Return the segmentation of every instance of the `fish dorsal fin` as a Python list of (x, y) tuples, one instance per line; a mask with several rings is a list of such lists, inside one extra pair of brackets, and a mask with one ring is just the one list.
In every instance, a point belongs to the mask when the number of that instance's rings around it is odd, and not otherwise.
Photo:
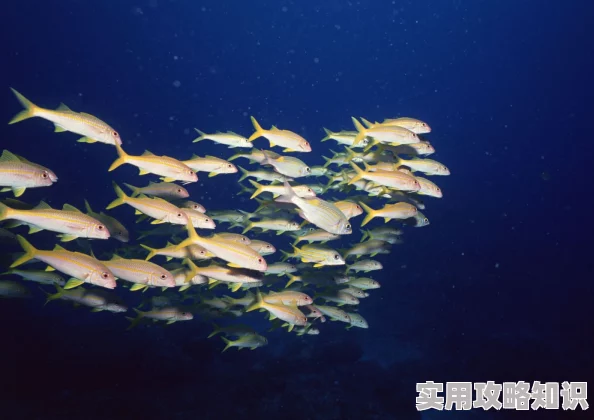
[(15, 155), (7, 150), (4, 150), (2, 153), (1, 157), (0, 155), (0, 162), (20, 162), (20, 159)]
[(61, 104), (56, 108), (56, 112), (57, 111), (74, 112), (68, 106), (63, 103), (59, 103)]
[(22, 162), (26, 163), (33, 164), (33, 163), (29, 161), (25, 158), (19, 155), (15, 154), (12, 154), (17, 157), (17, 159), (21, 161)]
[(63, 210), (66, 211), (70, 211), (74, 212), (83, 213), (80, 210), (73, 206), (69, 204), (64, 204), (63, 206)]
[(111, 261), (115, 260), (119, 260), (123, 259), (122, 257), (114, 253), (112, 256)]
[(93, 120), (98, 121), (102, 121), (93, 115), (82, 112), (79, 112), (80, 115)]
[(192, 154), (191, 160), (192, 159), (201, 159), (201, 157), (195, 154)]
[(279, 129), (274, 125), (272, 126), (270, 131), (276, 131), (274, 130), (279, 131)]
[(40, 201), (38, 205), (33, 208), (36, 210), (49, 209), (53, 209), (52, 208), (50, 205), (43, 201)]
[(218, 158), (211, 155), (206, 155), (205, 158), (209, 158), (213, 159), (218, 160)]
[(153, 153), (147, 150), (145, 150), (142, 154), (141, 156), (156, 156)]
[(54, 248), (53, 247), (53, 251), (66, 251), (66, 249), (61, 246), (57, 244), (56, 244)]
[(236, 136), (240, 136), (240, 137), (242, 136), (237, 133), (232, 131), (227, 131), (227, 134), (235, 135)]
[(174, 244), (169, 241), (167, 241), (166, 246), (167, 247), (175, 246)]

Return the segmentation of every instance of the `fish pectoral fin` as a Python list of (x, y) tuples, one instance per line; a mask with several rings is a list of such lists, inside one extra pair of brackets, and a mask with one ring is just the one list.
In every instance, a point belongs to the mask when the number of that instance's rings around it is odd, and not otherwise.
[(176, 320), (170, 320), (166, 322), (166, 325), (170, 325), (176, 322)]
[(233, 284), (230, 288), (230, 290), (234, 292), (238, 291), (241, 287), (241, 283), (237, 283)]
[(143, 213), (139, 210), (135, 210), (134, 214), (137, 215), (143, 215)]
[(15, 197), (19, 197), (25, 192), (26, 188), (24, 187), (13, 187), (12, 190), (14, 194)]
[(210, 172), (208, 175), (209, 178), (213, 177), (219, 174), (216, 172)]
[(312, 266), (315, 268), (323, 267), (323, 264), (319, 263), (317, 263)]
[(130, 287), (130, 291), (137, 291), (143, 289), (148, 288), (148, 286), (143, 284), (136, 283)]
[(60, 126), (56, 124), (55, 123), (55, 127), (54, 132), (58, 133), (62, 132), (66, 132), (67, 130)]
[(61, 238), (61, 242), (68, 242), (78, 238), (77, 236), (68, 234), (58, 234), (60, 235), (56, 235)]
[(294, 324), (290, 324), (288, 327), (288, 332), (291, 332), (293, 330), (294, 326)]
[(55, 271), (55, 267), (54, 269), (53, 267), (48, 265), (45, 270), (47, 272), (51, 272)]
[(31, 225), (29, 228), (29, 234), (33, 234), (42, 231), (43, 229), (36, 226)]
[(144, 169), (140, 169), (139, 167), (139, 175), (146, 175), (150, 173), (150, 172)]
[(290, 148), (287, 148), (283, 149), (283, 152), (296, 152), (296, 150)]
[(64, 289), (67, 290), (72, 289), (81, 285), (85, 282), (84, 281), (79, 279), (73, 278), (72, 278), (65, 284)]
[(84, 136), (86, 137), (81, 137), (81, 138), (77, 140), (77, 142), (84, 143), (88, 143), (90, 144), (98, 142), (97, 140), (91, 138)]
[(161, 224), (165, 223), (165, 221), (158, 219), (154, 219), (156, 220), (151, 221), (151, 224)]
[(160, 179), (165, 182), (171, 182), (176, 181), (176, 179), (171, 177), (161, 177)]
[(229, 263), (227, 264), (229, 267), (236, 268), (242, 268), (244, 267), (235, 263)]

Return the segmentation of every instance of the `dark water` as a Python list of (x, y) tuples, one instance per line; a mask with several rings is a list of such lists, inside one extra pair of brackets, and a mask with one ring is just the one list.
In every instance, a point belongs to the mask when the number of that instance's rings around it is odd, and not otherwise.
[[(144, 0), (115, 2), (62, 0), (58, 2), (8, 2), (2, 6), (0, 119), (9, 120), (20, 108), (7, 87), (12, 86), (42, 106), (55, 107), (62, 101), (75, 110), (92, 113), (119, 129), (127, 151), (139, 155), (144, 149), (181, 158), (195, 153), (230, 157), (231, 151), (206, 141), (193, 146), (194, 126), (204, 131), (231, 130), (247, 135), (253, 131), (248, 116), (302, 133), (313, 145), (313, 154), (299, 155), (311, 165), (320, 164), (335, 144), (319, 142), (324, 128), (351, 129), (351, 115), (376, 120), (403, 115), (424, 119), (434, 128), (428, 137), (438, 151), (433, 157), (449, 166), (452, 176), (437, 178), (445, 198), (426, 200), (430, 227), (405, 230), (406, 243), (378, 258), (387, 269), (373, 276), (383, 285), (360, 305), (371, 328), (345, 331), (342, 324), (325, 325), (319, 337), (299, 337), (278, 331), (266, 334), (270, 345), (257, 351), (225, 352), (219, 339), (206, 340), (211, 325), (199, 319), (162, 328), (148, 324), (126, 333), (127, 322), (121, 314), (93, 313), (61, 303), (44, 306), (41, 292), (31, 301), (0, 300), (0, 417), (5, 418), (162, 418), (432, 419), (525, 417), (524, 412), (416, 412), (416, 381), (586, 381), (592, 377), (592, 156), (592, 7), (590, 2), (489, 1), (188, 1)], [(74, 133), (54, 134), (50, 123), (37, 119), (3, 128), (1, 146), (52, 168), (61, 180), (50, 189), (28, 190), (22, 199), (33, 204), (43, 198), (56, 208), (67, 202), (81, 208), (86, 197), (95, 209), (104, 208), (114, 197), (111, 181), (147, 184), (131, 166), (106, 172), (116, 153), (108, 145), (76, 143)], [(192, 197), (210, 209), (255, 208), (254, 203), (235, 197), (237, 175), (223, 175), (188, 186)], [(582, 413), (539, 411), (533, 418), (585, 418)], [(31, 238), (37, 247), (51, 247), (56, 239), (45, 231)], [(119, 208), (113, 213), (128, 225), (134, 225), (130, 208)], [(108, 251), (115, 243), (96, 245)], [(262, 315), (250, 314), (257, 324)]]

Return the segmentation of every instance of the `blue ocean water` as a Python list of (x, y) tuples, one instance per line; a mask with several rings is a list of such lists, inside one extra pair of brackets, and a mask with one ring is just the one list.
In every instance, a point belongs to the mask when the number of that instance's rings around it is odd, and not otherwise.
[[(585, 381), (592, 377), (592, 222), (590, 217), (592, 145), (590, 141), (593, 48), (590, 26), (594, 9), (590, 2), (488, 1), (203, 1), (142, 0), (111, 2), (64, 0), (59, 2), (9, 3), (3, 5), (1, 68), (5, 89), (0, 95), (0, 117), (8, 121), (21, 108), (8, 88), (13, 87), (41, 106), (55, 107), (62, 101), (75, 110), (92, 113), (117, 128), (129, 153), (140, 154), (144, 149), (184, 159), (193, 153), (227, 158), (235, 152), (210, 142), (192, 143), (195, 128), (208, 132), (232, 130), (247, 136), (252, 133), (251, 114), (264, 125), (296, 130), (311, 142), (314, 152), (298, 156), (311, 165), (320, 165), (336, 143), (320, 143), (324, 128), (352, 130), (351, 115), (376, 121), (406, 115), (427, 121), (434, 130), (427, 137), (438, 151), (432, 157), (447, 165), (453, 175), (434, 179), (445, 193), (442, 200), (426, 198), (429, 227), (405, 229), (405, 243), (394, 247), (391, 254), (377, 256), (386, 269), (372, 274), (383, 285), (360, 305), (371, 328), (345, 330), (343, 324), (324, 325), (321, 335), (300, 337), (259, 324), (270, 344), (254, 351), (224, 352), (220, 339), (205, 339), (212, 327), (201, 319), (164, 327), (149, 325), (126, 331), (128, 323), (121, 314), (97, 313), (60, 303), (43, 306), (43, 293), (31, 300), (0, 300), (2, 374), (0, 400), (2, 418), (246, 418), (367, 419), (495, 418), (520, 417), (511, 411), (416, 412), (416, 381)], [(109, 145), (76, 143), (74, 133), (54, 133), (52, 124), (36, 118), (3, 128), (1, 147), (52, 168), (60, 179), (53, 187), (28, 190), (22, 199), (33, 204), (43, 199), (56, 208), (67, 202), (82, 209), (85, 197), (96, 211), (115, 199), (111, 180), (142, 186), (148, 181), (129, 166), (106, 172), (116, 154)], [(203, 175), (197, 184), (188, 186), (192, 198), (211, 209), (255, 209), (255, 204), (237, 193), (237, 175), (221, 175), (210, 179)], [(36, 246), (52, 247), (55, 235), (45, 232), (30, 237)], [(113, 214), (130, 226), (135, 226), (130, 208), (117, 208)], [(534, 418), (561, 418), (571, 413), (540, 411)], [(3, 247), (2, 268), (11, 263), (7, 253), (19, 251), (19, 246)], [(118, 245), (92, 242), (102, 252)]]

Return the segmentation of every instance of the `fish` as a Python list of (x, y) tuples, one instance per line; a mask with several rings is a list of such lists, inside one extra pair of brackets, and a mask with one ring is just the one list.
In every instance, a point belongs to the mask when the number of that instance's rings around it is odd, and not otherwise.
[(261, 255), (266, 256), (266, 255), (270, 255), (276, 252), (276, 248), (271, 244), (265, 241), (252, 239), (248, 245), (257, 252)]
[[(417, 134), (405, 128), (397, 126), (372, 125), (369, 127), (364, 127), (356, 118), (351, 118), (358, 132), (353, 142), (353, 146), (357, 145), (366, 137), (372, 137), (373, 141), (368, 144), (367, 148), (378, 143), (385, 143), (393, 145), (399, 145), (419, 142), (420, 140)], [(365, 124), (366, 120), (362, 119)]]
[(30, 292), (29, 288), (20, 282), (13, 281), (9, 280), (0, 280), (0, 298), (28, 298), (32, 297), (31, 290)]
[(188, 208), (180, 209), (188, 218), (191, 221), (195, 228), (208, 229), (216, 229), (216, 224), (212, 218), (205, 214)]
[(433, 175), (446, 176), (450, 175), (449, 169), (444, 165), (434, 160), (430, 159), (418, 159), (420, 158), (405, 159), (399, 158), (396, 163), (398, 167), (405, 167), (409, 168), (413, 172), (421, 172), (427, 175)]
[(194, 130), (200, 135), (192, 142), (195, 143), (204, 140), (210, 140), (216, 143), (229, 146), (227, 148), (252, 148), (253, 144), (246, 138), (236, 133), (229, 131), (225, 133), (217, 132), (214, 134), (208, 134), (201, 131), (197, 129)]
[(157, 255), (164, 256), (168, 262), (173, 258), (182, 259), (188, 258), (194, 260), (205, 260), (213, 257), (213, 255), (198, 245), (192, 245), (182, 248), (178, 248), (177, 246), (167, 241), (166, 247), (160, 249), (152, 248), (144, 244), (140, 244), (140, 246), (150, 252), (145, 259), (147, 262)]
[(402, 117), (394, 119), (386, 119), (380, 124), (386, 126), (399, 126), (407, 129), (417, 134), (426, 134), (431, 132), (431, 127), (426, 123), (420, 120), (414, 118), (406, 117)]
[(55, 285), (64, 286), (66, 282), (64, 280), (60, 275), (54, 272), (43, 271), (39, 270), (25, 270), (11, 269), (1, 274), (10, 275), (18, 275), (24, 280), (32, 281), (37, 283), (51, 285)]
[(85, 208), (89, 216), (103, 223), (107, 228), (110, 233), (110, 237), (116, 239), (121, 242), (127, 243), (130, 239), (130, 235), (128, 231), (118, 220), (113, 217), (102, 212), (98, 213), (94, 212), (90, 206), (87, 200), (85, 200)]
[(282, 182), (285, 180), (291, 180), (291, 178), (285, 176), (277, 172), (267, 171), (264, 170), (248, 171), (240, 166), (239, 167), (242, 174), (238, 182), (242, 181), (249, 177), (255, 178), (259, 181), (267, 181), (272, 182), (277, 181)]
[(345, 262), (341, 255), (335, 250), (324, 246), (319, 245), (309, 244), (310, 245), (305, 245), (300, 249), (293, 245), (294, 254), (290, 254), (284, 251), (280, 251), (285, 255), (285, 258), (297, 258), (306, 263), (314, 263), (313, 267), (317, 268), (328, 265), (344, 265)]
[(333, 203), (336, 207), (340, 209), (347, 219), (348, 221), (352, 218), (360, 215), (363, 213), (363, 209), (355, 202), (348, 200), (343, 200), (341, 201), (337, 201)]
[(380, 147), (384, 150), (390, 151), (392, 154), (397, 155), (403, 154), (406, 155), (415, 155), (426, 156), (435, 153), (435, 148), (429, 142), (425, 141), (421, 141), (418, 143), (413, 143), (405, 145), (393, 146), (387, 145), (383, 145)]
[(143, 154), (139, 156), (130, 155), (125, 152), (120, 145), (116, 145), (118, 157), (108, 169), (109, 173), (124, 164), (130, 164), (137, 167), (140, 175), (145, 175), (150, 173), (161, 176), (163, 181), (167, 182), (176, 181), (182, 181), (187, 183), (198, 182), (198, 177), (193, 170), (178, 160), (168, 156), (158, 156), (147, 150), (145, 150)]
[(243, 234), (255, 228), (259, 228), (264, 232), (270, 231), (268, 230), (276, 231), (278, 235), (288, 231), (294, 231), (299, 230), (300, 226), (297, 222), (287, 219), (280, 218), (278, 219), (263, 219), (259, 221), (252, 221), (247, 224), (242, 233)]
[(7, 220), (14, 220), (29, 225), (30, 227), (29, 233), (33, 233), (43, 230), (47, 230), (60, 233), (61, 240), (64, 242), (80, 238), (108, 239), (110, 236), (110, 232), (104, 224), (85, 214), (71, 205), (65, 204), (63, 210), (57, 210), (52, 208), (46, 203), (41, 201), (37, 206), (30, 210), (20, 210), (11, 208), (0, 202), (0, 221)]
[(21, 236), (17, 234), (17, 240), (25, 252), (23, 255), (11, 264), (10, 268), (14, 268), (30, 260), (35, 259), (44, 262), (54, 269), (72, 277), (65, 285), (66, 289), (77, 287), (83, 283), (87, 283), (110, 289), (116, 288), (116, 281), (113, 274), (103, 263), (88, 255), (77, 252), (68, 251), (58, 245), (51, 251), (37, 249)]
[(223, 159), (208, 155), (204, 157), (201, 157), (194, 154), (189, 160), (181, 161), (187, 166), (197, 172), (207, 172), (209, 173), (208, 177), (213, 177), (219, 174), (226, 174), (237, 173), (237, 167), (233, 164)]
[(80, 112), (75, 112), (62, 103), (56, 110), (52, 110), (39, 107), (27, 99), (13, 88), (10, 88), (18, 100), (25, 109), (17, 114), (8, 124), (13, 124), (34, 117), (39, 117), (52, 122), (55, 126), (55, 132), (61, 132), (68, 131), (84, 136), (78, 140), (79, 142), (92, 143), (99, 142), (114, 145), (121, 145), (122, 143), (119, 133), (106, 123), (92, 115)]
[(276, 305), (270, 304), (264, 301), (262, 294), (258, 290), (256, 297), (256, 302), (248, 307), (245, 312), (249, 312), (258, 309), (264, 309), (270, 313), (270, 319), (272, 320), (277, 318), (288, 323), (290, 325), (289, 330), (290, 332), (294, 326), (303, 326), (307, 324), (307, 317), (300, 311), (296, 305), (288, 306), (290, 305)]
[(193, 319), (193, 316), (190, 312), (184, 311), (174, 306), (168, 306), (155, 309), (145, 312), (139, 310), (135, 308), (133, 308), (137, 314), (137, 318), (126, 317), (131, 323), (127, 330), (129, 330), (138, 325), (142, 320), (146, 318), (165, 321), (170, 324), (180, 321), (188, 321)]
[(389, 171), (377, 170), (372, 172), (367, 170), (363, 171), (355, 164), (351, 162), (351, 165), (357, 174), (347, 182), (349, 186), (361, 179), (367, 180), (379, 185), (396, 189), (401, 191), (414, 192), (419, 191), (421, 187), (418, 181), (412, 176), (396, 171)]
[(374, 260), (359, 260), (352, 264), (347, 266), (347, 272), (351, 271), (360, 272), (358, 271), (368, 272), (383, 269), (383, 265), (378, 261)]
[(265, 159), (267, 155), (273, 158), (279, 157), (280, 155), (270, 150), (266, 150), (254, 149), (249, 154), (241, 153), (236, 154), (229, 158), (229, 162), (239, 158), (243, 158), (248, 159), (250, 163), (262, 163)]
[(409, 219), (404, 220), (404, 223), (411, 225), (415, 227), (424, 227), (430, 224), (429, 220), (424, 214), (419, 211)]
[(189, 192), (183, 187), (173, 183), (165, 182), (157, 183), (153, 182), (149, 182), (148, 186), (139, 188), (126, 183), (124, 183), (132, 192), (131, 197), (136, 197), (140, 195), (146, 195), (159, 197), (161, 198), (174, 200), (177, 199), (181, 199), (189, 197)]
[(99, 312), (104, 310), (115, 313), (127, 312), (128, 308), (121, 301), (117, 295), (110, 294), (107, 290), (97, 289), (86, 289), (82, 287), (70, 290), (66, 290), (59, 285), (55, 285), (56, 289), (56, 293), (47, 295), (46, 304), (54, 300), (59, 299), (72, 302), (93, 308), (91, 312)]
[(267, 264), (264, 258), (254, 250), (248, 246), (231, 241), (215, 237), (209, 238), (200, 237), (196, 232), (192, 223), (187, 223), (188, 238), (177, 245), (181, 248), (194, 244), (202, 247), (216, 256), (228, 262), (231, 267), (238, 267), (251, 269), (263, 272), (267, 270)]
[(394, 204), (386, 204), (383, 208), (376, 210), (373, 209), (362, 202), (359, 203), (367, 214), (362, 223), (361, 222), (361, 227), (365, 226), (368, 223), (375, 217), (380, 217), (384, 218), (385, 223), (393, 219), (399, 219), (401, 220), (413, 217), (418, 213), (418, 209), (414, 206), (405, 202), (401, 202)]
[(306, 199), (298, 196), (290, 185), (285, 180), (285, 194), (275, 200), (279, 202), (294, 203), (300, 210), (300, 216), (317, 227), (325, 230), (330, 233), (345, 235), (352, 233), (352, 228), (343, 212), (333, 204), (316, 197)]
[(146, 290), (150, 287), (175, 287), (175, 282), (173, 276), (170, 272), (155, 264), (144, 260), (132, 259), (126, 259), (114, 254), (111, 260), (101, 262), (118, 278), (135, 284), (130, 289), (131, 291)]
[(221, 233), (217, 233), (212, 236), (217, 238), (231, 241), (246, 245), (250, 245), (251, 244), (251, 240), (247, 237), (242, 234), (233, 233), (227, 232), (223, 232)]
[(359, 147), (361, 148), (367, 146), (368, 142), (368, 138), (363, 138), (359, 143), (353, 146), (353, 144), (358, 132), (356, 131), (347, 131), (333, 132), (325, 128), (323, 128), (327, 136), (320, 141), (323, 142), (329, 140), (334, 140), (338, 143), (351, 147)]
[[(271, 193), (273, 197), (277, 197), (281, 195), (285, 192), (285, 187), (281, 185), (262, 185), (254, 181), (248, 181), (257, 189), (250, 198), (253, 199), (262, 193), (267, 192)], [(293, 190), (298, 197), (305, 198), (309, 198), (316, 197), (316, 193), (312, 189), (305, 185), (297, 185), (293, 187)]]
[(358, 299), (365, 298), (369, 297), (369, 293), (368, 293), (363, 290), (353, 286), (349, 286), (349, 287), (340, 290), (341, 292), (350, 294)]
[(277, 158), (271, 158), (267, 156), (262, 165), (269, 165), (273, 167), (275, 171), (285, 176), (285, 177), (296, 178), (308, 176), (311, 172), (311, 168), (301, 160), (297, 158), (290, 156), (281, 156)]
[(172, 203), (176, 205), (180, 208), (183, 209), (187, 208), (201, 213), (206, 213), (206, 210), (204, 206), (196, 202), (189, 200), (183, 200), (178, 202), (176, 202)]
[(346, 312), (341, 309), (332, 306), (322, 305), (315, 305), (316, 308), (325, 315), (329, 317), (333, 321), (339, 321), (351, 324), (350, 323), (350, 316)]
[(220, 337), (226, 345), (222, 352), (226, 352), (229, 348), (234, 347), (238, 348), (238, 350), (245, 348), (249, 348), (252, 350), (269, 344), (266, 338), (260, 335), (256, 334), (247, 334), (242, 336), (235, 340), (230, 340), (225, 337)]
[(255, 130), (255, 132), (247, 139), (251, 142), (260, 137), (265, 137), (269, 142), (270, 147), (280, 146), (285, 148), (283, 152), (311, 152), (312, 150), (309, 142), (299, 135), (289, 130), (280, 130), (274, 126), (269, 130), (264, 130), (252, 115), (251, 120)]
[(390, 249), (390, 244), (386, 242), (376, 239), (369, 239), (369, 240), (355, 245), (345, 252), (344, 257), (346, 259), (351, 256), (358, 258), (365, 255), (369, 255), (373, 257), (380, 253), (389, 253)]
[(354, 277), (350, 277), (345, 284), (359, 289), (366, 290), (376, 289), (381, 287), (380, 283), (374, 279), (368, 278), (358, 277), (360, 278)]
[(355, 327), (366, 329), (370, 328), (369, 327), (368, 322), (359, 314), (361, 313), (350, 312), (346, 312), (350, 319), (350, 326), (346, 328)]
[(316, 298), (322, 298), (328, 302), (332, 302), (338, 304), (338, 306), (349, 305), (357, 305), (360, 303), (359, 299), (352, 295), (339, 290), (331, 293), (324, 293), (316, 294)]
[(416, 176), (415, 178), (419, 183), (421, 187), (419, 191), (416, 192), (417, 194), (422, 195), (429, 196), (437, 198), (442, 198), (443, 194), (440, 188), (436, 184), (429, 180), (425, 178)]
[(179, 224), (187, 224), (189, 219), (185, 212), (172, 204), (158, 197), (153, 198), (149, 198), (145, 196), (134, 197), (128, 197), (114, 181), (113, 186), (118, 198), (111, 202), (106, 209), (109, 210), (124, 204), (127, 204), (136, 209), (138, 214), (139, 212), (155, 219), (152, 224), (166, 223)]
[(337, 234), (330, 233), (322, 229), (318, 229), (307, 233), (303, 235), (294, 235), (295, 240), (292, 245), (296, 245), (302, 241), (307, 241), (308, 243), (319, 242), (323, 243), (334, 240), (339, 239), (341, 236)]
[(213, 331), (209, 334), (207, 338), (213, 337), (219, 334), (223, 334), (227, 337), (234, 337), (239, 338), (248, 335), (256, 334), (255, 330), (249, 326), (245, 325), (237, 324), (239, 325), (220, 326), (214, 323), (213, 324)]
[(304, 293), (290, 290), (283, 290), (285, 291), (276, 292), (272, 291), (268, 294), (262, 297), (265, 303), (280, 305), (299, 306), (309, 305), (313, 303), (313, 301), (311, 297)]
[(58, 180), (54, 172), (39, 165), (23, 160), (7, 150), (3, 150), (0, 160), (0, 192), (13, 191), (15, 197), (19, 197), (24, 193), (27, 188), (34, 188), (50, 186)]
[(297, 267), (292, 264), (284, 262), (278, 262), (269, 265), (265, 273), (267, 275), (273, 275), (282, 276), (286, 274), (293, 273), (297, 271)]

